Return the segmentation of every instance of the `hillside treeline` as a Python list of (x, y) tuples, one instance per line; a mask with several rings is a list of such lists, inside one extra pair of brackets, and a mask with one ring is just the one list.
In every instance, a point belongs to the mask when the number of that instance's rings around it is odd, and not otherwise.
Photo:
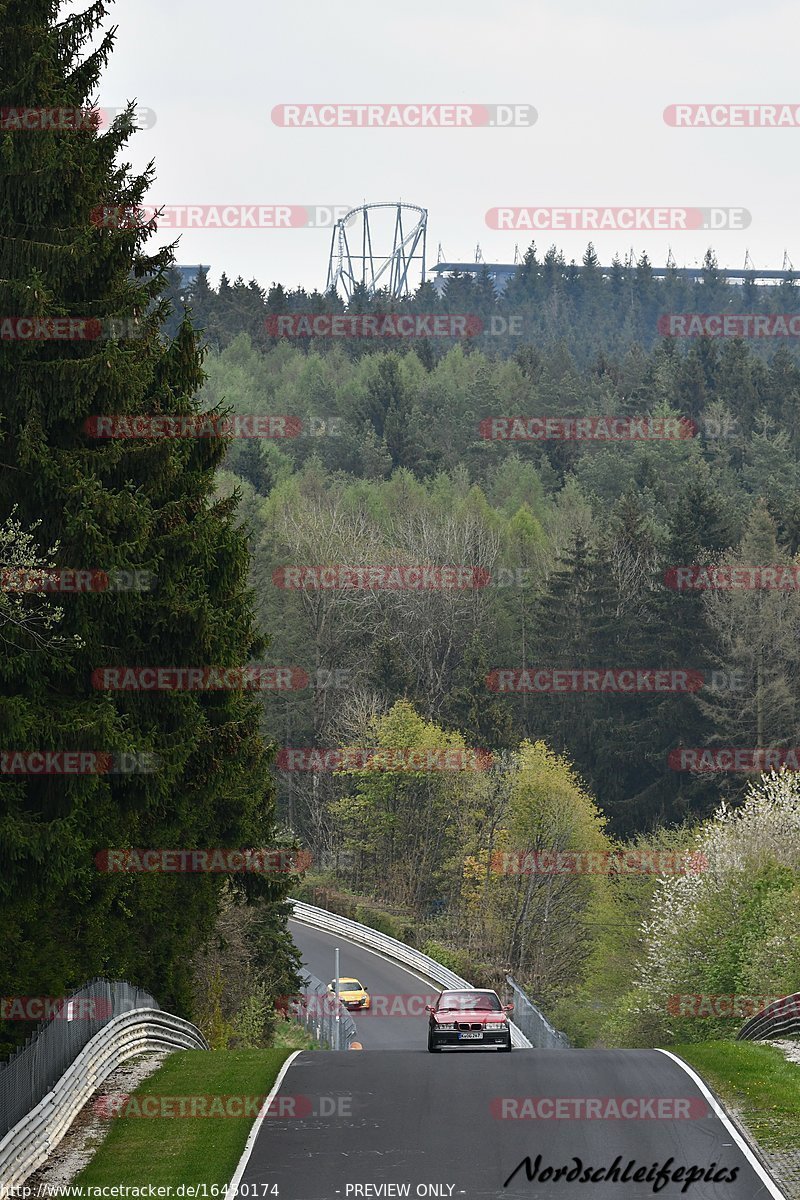
[[(269, 663), (305, 670), (309, 682), (301, 689), (265, 693), (265, 728), (277, 745), (332, 746), (348, 713), (409, 698), (424, 715), (461, 731), (471, 744), (497, 750), (538, 738), (569, 755), (617, 834), (632, 834), (711, 811), (721, 796), (741, 793), (742, 775), (674, 771), (668, 757), (677, 747), (792, 747), (798, 733), (797, 590), (681, 590), (669, 585), (682, 565), (794, 564), (800, 542), (800, 506), (794, 423), (800, 375), (784, 349), (764, 365), (741, 344), (697, 346), (686, 359), (666, 346), (630, 352), (608, 372), (579, 367), (561, 350), (541, 354), (536, 372), (455, 348), (430, 370), (412, 353), (377, 352), (354, 363), (338, 351), (321, 357), (284, 346), (262, 353), (242, 334), (226, 351), (209, 357), (203, 400), (245, 413), (291, 414), (305, 423), (297, 438), (233, 440), (220, 481), (226, 494), (239, 487), (254, 560), (251, 575), (261, 627), (270, 633)], [(480, 420), (498, 414), (532, 415), (551, 412), (694, 417), (697, 436), (635, 442), (493, 441), (480, 437)], [(485, 571), (490, 583), (464, 590), (290, 589), (274, 581), (286, 564), (465, 564)], [(498, 688), (493, 671), (639, 668), (695, 672), (684, 691), (633, 694), (545, 694)], [(323, 837), (326, 810), (339, 786), (330, 776), (280, 773), (283, 816), (304, 836)], [(703, 378), (690, 403), (686, 374)]]
[[(543, 252), (532, 243), (506, 289), (499, 295), (486, 270), (474, 276), (457, 272), (443, 277), (440, 286), (429, 279), (405, 299), (393, 299), (385, 290), (371, 294), (357, 286), (348, 304), (338, 294), (275, 283), (268, 287), (239, 278), (232, 282), (224, 271), (216, 288), (210, 286), (206, 269), (184, 288), (177, 272), (170, 275), (170, 296), (179, 315), (182, 303), (188, 302), (211, 347), (222, 351), (244, 331), (264, 350), (278, 343), (276, 318), (286, 314), (461, 314), (473, 317), (461, 339), (439, 336), (422, 337), (418, 353), (427, 364), (436, 361), (460, 339), (497, 358), (506, 358), (518, 351), (527, 357), (530, 347), (542, 348), (562, 344), (580, 364), (618, 358), (635, 345), (649, 350), (660, 342), (668, 315), (693, 313), (796, 314), (799, 282), (789, 270), (781, 283), (757, 283), (755, 271), (740, 282), (723, 279), (714, 252), (708, 249), (696, 280), (682, 275), (678, 268), (668, 268), (665, 276), (655, 276), (647, 253), (601, 264), (594, 246), (590, 242), (580, 262), (568, 261), (554, 244)], [(347, 352), (354, 359), (373, 352), (382, 339), (363, 337), (349, 341)], [(317, 339), (292, 338), (300, 348), (308, 350)], [(176, 314), (166, 328), (172, 333), (179, 318)], [(766, 358), (770, 351), (758, 344), (758, 353)]]
[[(637, 344), (585, 361), (560, 341), (497, 352), (458, 344), (431, 358), (424, 347), (280, 342), (270, 346), (243, 332), (209, 357), (203, 401), (238, 413), (295, 417), (294, 437), (233, 440), (218, 480), (222, 495), (238, 494), (253, 557), (251, 575), (260, 627), (271, 635), (265, 663), (296, 669), (293, 688), (262, 692), (264, 729), (275, 745), (280, 814), (315, 857), (307, 895), (415, 941), (460, 972), (498, 987), (508, 966), (577, 1040), (643, 1044), (731, 1031), (743, 1018), (678, 1019), (673, 993), (753, 991), (763, 967), (758, 938), (782, 948), (768, 987), (791, 989), (796, 951), (784, 915), (795, 885), (783, 857), (761, 856), (750, 874), (706, 873), (666, 933), (652, 924), (682, 877), (507, 875), (494, 870), (498, 849), (692, 852), (723, 800), (737, 812), (753, 777), (743, 772), (679, 770), (676, 751), (719, 752), (728, 747), (790, 749), (798, 744), (798, 602), (796, 589), (677, 590), (676, 568), (782, 565), (793, 579), (800, 541), (796, 416), (800, 374), (787, 344), (757, 352), (743, 341)], [(619, 442), (493, 439), (483, 435), (492, 417), (650, 417), (692, 436)], [(662, 693), (535, 693), (498, 688), (499, 672), (638, 669), (687, 672), (699, 686)], [(469, 589), (287, 587), (307, 567), (467, 563), (486, 583)], [(493, 754), (491, 767), (456, 772), (387, 768), (384, 756), (438, 747)], [(740, 897), (743, 915), (727, 925), (714, 897), (721, 890)], [(796, 802), (788, 780), (773, 821), (779, 829)], [(670, 994), (659, 987), (655, 954), (669, 962)], [(380, 749), (366, 759), (323, 758), (329, 750), (358, 751)], [(681, 966), (692, 936), (711, 960), (701, 969), (697, 951)]]

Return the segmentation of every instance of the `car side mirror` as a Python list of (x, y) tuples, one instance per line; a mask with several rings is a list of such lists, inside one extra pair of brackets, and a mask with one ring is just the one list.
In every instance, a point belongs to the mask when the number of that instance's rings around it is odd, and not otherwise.
[(507, 1004), (503, 1007), (505, 1011), (510, 1013), (514, 1011), (514, 1007), (513, 1004)]
[(425, 1011), (428, 1012), (433, 1012), (433, 1009), (431, 1005), (427, 1004), (425, 1006)]

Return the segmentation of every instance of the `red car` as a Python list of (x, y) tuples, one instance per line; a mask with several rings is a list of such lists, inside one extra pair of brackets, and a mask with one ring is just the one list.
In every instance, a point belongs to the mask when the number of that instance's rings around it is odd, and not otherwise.
[(508, 1053), (512, 1050), (511, 1029), (507, 1014), (513, 1011), (513, 1005), (502, 1005), (497, 994), (490, 990), (457, 990), (441, 992), (433, 1006), (425, 1005), (429, 1014), (428, 1051), (434, 1053), (446, 1047), (473, 1047), (494, 1046)]

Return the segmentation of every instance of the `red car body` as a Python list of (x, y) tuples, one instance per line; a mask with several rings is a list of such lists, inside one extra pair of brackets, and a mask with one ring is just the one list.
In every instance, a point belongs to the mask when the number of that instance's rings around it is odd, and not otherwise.
[(512, 1005), (503, 1006), (496, 992), (484, 989), (443, 990), (433, 1006), (425, 1006), (429, 1013), (428, 1052), (437, 1052), (444, 1048), (479, 1047), (492, 1046), (507, 1052), (512, 1050), (511, 1029), (507, 1014), (514, 1010)]

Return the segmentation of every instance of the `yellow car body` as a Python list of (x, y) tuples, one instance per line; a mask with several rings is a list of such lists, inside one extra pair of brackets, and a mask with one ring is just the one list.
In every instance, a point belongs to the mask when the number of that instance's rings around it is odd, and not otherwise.
[[(363, 1011), (371, 1008), (371, 999), (367, 990), (358, 979), (339, 977), (339, 998), (348, 1010), (354, 1009)], [(333, 996), (336, 991), (335, 980), (328, 985), (328, 993)]]

